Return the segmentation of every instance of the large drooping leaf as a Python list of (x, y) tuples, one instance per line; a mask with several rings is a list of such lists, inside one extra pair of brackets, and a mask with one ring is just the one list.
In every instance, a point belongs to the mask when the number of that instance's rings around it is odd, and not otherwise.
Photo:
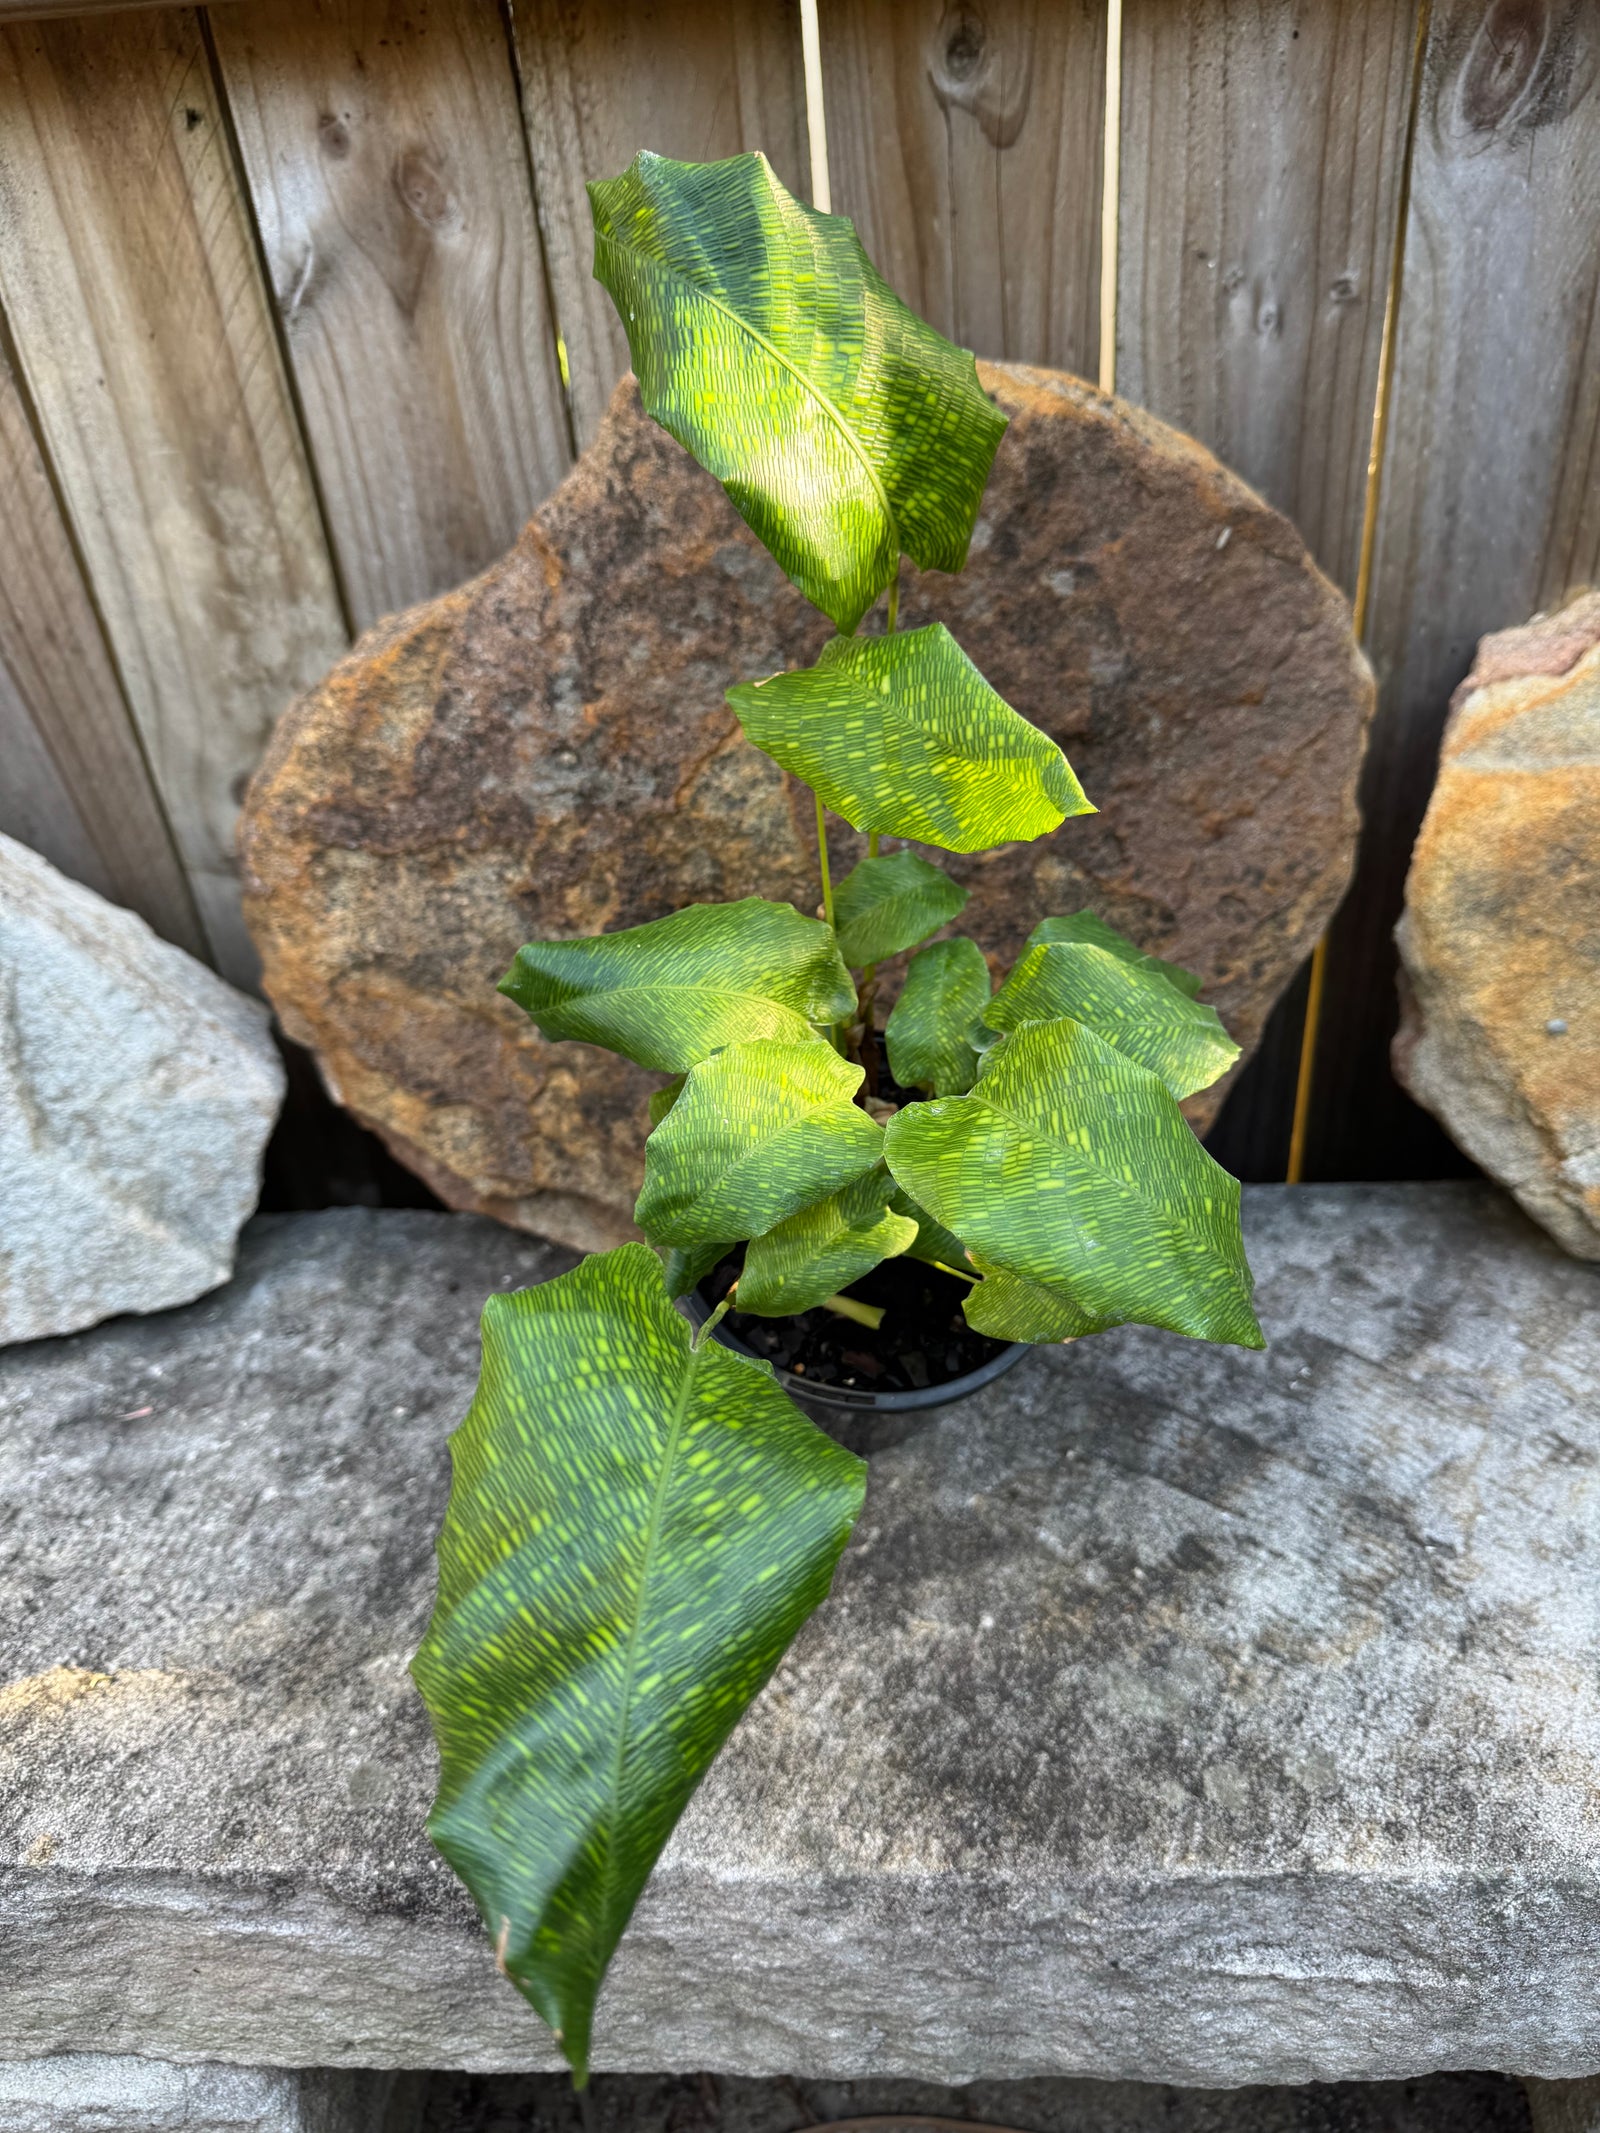
[(894, 1189), (882, 1166), (754, 1239), (748, 1247), (735, 1298), (738, 1309), (772, 1317), (797, 1313), (820, 1304), (885, 1260), (903, 1252), (917, 1239), (918, 1223), (892, 1211), (888, 1201)]
[(723, 1240), (713, 1239), (689, 1249), (675, 1247), (665, 1248), (663, 1258), (663, 1273), (667, 1294), (674, 1299), (689, 1295), (734, 1247), (738, 1240)]
[[(1084, 1332), (1131, 1321), (1251, 1348), (1264, 1344), (1249, 1301), (1252, 1285), (1239, 1230), (1239, 1185), (1203, 1152), (1163, 1081), (1074, 1020), (1023, 1024), (986, 1055), (971, 1095), (906, 1107), (888, 1123), (885, 1154), (897, 1182), (964, 1242), (975, 1261), (1041, 1286), (1082, 1315)], [(1062, 1338), (1052, 1326), (1010, 1338)]]
[(1102, 947), (1079, 942), (1041, 943), (1026, 949), (1004, 984), (984, 1009), (983, 1021), (1001, 1033), (1024, 1024), (1068, 1016), (1091, 1027), (1108, 1042), (1160, 1077), (1180, 1099), (1213, 1083), (1239, 1057), (1239, 1048), (1227, 1034), (1214, 1009), (1186, 995), (1146, 959), (1134, 963)]
[(1108, 1322), (1083, 1311), (1063, 1290), (1049, 1288), (993, 1265), (984, 1265), (982, 1281), (970, 1290), (963, 1303), (964, 1315), (972, 1329), (994, 1339), (1033, 1343), (1060, 1342), (1103, 1330)]
[(974, 940), (958, 938), (931, 944), (912, 958), (903, 989), (888, 1019), (885, 1036), (891, 1072), (903, 1088), (929, 1088), (938, 1096), (961, 1095), (971, 1088), (979, 1061), (970, 1033), (991, 998), (991, 982), (984, 956)]
[(906, 850), (862, 859), (835, 889), (835, 924), (840, 954), (849, 967), (856, 970), (884, 960), (919, 942), (960, 913), (970, 893), (937, 866)]
[(1095, 813), (1057, 745), (996, 694), (941, 623), (920, 629), (887, 635), (829, 640), (815, 666), (736, 686), (726, 692), (748, 738), (819, 793), (824, 803), (860, 830), (876, 830), (964, 854), (1055, 830), (1067, 816)]
[(883, 1157), (882, 1129), (852, 1099), (864, 1074), (823, 1042), (763, 1039), (729, 1046), (693, 1068), (675, 1105), (647, 1141), (644, 1185), (634, 1213), (639, 1226), (652, 1241), (689, 1250), (720, 1240), (754, 1237), (872, 1169)]
[(604, 1046), (652, 1069), (681, 1074), (721, 1046), (753, 1038), (814, 1039), (813, 1025), (843, 1022), (855, 1009), (855, 992), (828, 927), (783, 905), (752, 897), (728, 904), (691, 906), (656, 921), (598, 937), (534, 942), (522, 947), (499, 989), (525, 1009), (548, 1039), (579, 1039)]
[(667, 1301), (654, 1254), (628, 1244), (537, 1288), (491, 1298), (484, 1311), (482, 1372), (470, 1411), (452, 1439), (453, 1487), (439, 1546), (438, 1601), (413, 1669), (440, 1744), (441, 1778), (429, 1834), (476, 1899), (503, 1969), (548, 2023), (580, 2082), (587, 2076), (592, 2014), (601, 1978), (660, 1850), (708, 1764), (826, 1589), (861, 1504), (866, 1469), (801, 1416), (764, 1370), (708, 1340), (692, 1348), (688, 1327)]
[(1030, 947), (1043, 943), (1079, 943), (1104, 949), (1123, 960), (1159, 974), (1192, 999), (1201, 989), (1201, 979), (1183, 967), (1140, 950), (1134, 942), (1085, 907), (1074, 914), (1047, 917), (1033, 928), (1026, 945)]
[(1005, 420), (979, 387), (973, 356), (952, 346), (900, 302), (870, 264), (848, 219), (819, 213), (790, 196), (759, 153), (697, 165), (642, 152), (623, 175), (588, 185), (596, 229), (595, 274), (617, 303), (647, 411), (724, 484), (733, 503), (784, 570), (842, 631), (850, 631), (894, 575), (903, 550), (923, 569), (960, 570)]

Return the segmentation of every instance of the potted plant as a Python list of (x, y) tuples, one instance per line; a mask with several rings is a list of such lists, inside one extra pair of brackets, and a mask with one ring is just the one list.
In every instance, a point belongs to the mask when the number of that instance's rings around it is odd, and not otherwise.
[[(746, 736), (816, 794), (819, 915), (758, 898), (696, 907), (599, 938), (529, 943), (501, 985), (548, 1037), (600, 1044), (672, 1077), (655, 1098), (637, 1221), (646, 1238), (485, 1307), (481, 1381), (456, 1435), (435, 1613), (414, 1665), (443, 1759), (430, 1834), (479, 1902), (503, 1970), (550, 2025), (581, 2086), (600, 1980), (657, 1856), (696, 1783), (827, 1587), (863, 1498), (865, 1466), (799, 1412), (765, 1364), (718, 1339), (732, 1310), (747, 1347), (784, 1321), (808, 1325), (816, 1355), (873, 1336), (881, 1356), (921, 1354), (922, 1392), (946, 1397), (971, 1361), (913, 1318), (930, 1308), (986, 1346), (991, 1367), (1015, 1344), (1067, 1341), (1129, 1321), (1259, 1347), (1235, 1184), (1201, 1149), (1177, 1107), (1238, 1055), (1190, 975), (1143, 952), (1092, 914), (1044, 915), (998, 991), (977, 943), (941, 934), (965, 904), (965, 890), (913, 845), (961, 853), (1039, 836), (1092, 809), (1058, 747), (994, 692), (942, 626), (896, 631), (898, 569), (960, 570), (1004, 422), (979, 387), (974, 363), (901, 305), (868, 263), (850, 223), (792, 199), (758, 154), (697, 166), (642, 153), (622, 176), (592, 185), (597, 275), (619, 306), (646, 408), (714, 475), (775, 560), (839, 631), (813, 667), (728, 688)], [(826, 809), (869, 834), (868, 856), (835, 887), (827, 867)], [(903, 987), (880, 1031), (877, 969), (913, 948)], [(774, 1350), (798, 1387), (830, 1379), (791, 1345)], [(868, 1292), (900, 1269), (899, 1306)], [(697, 1331), (674, 1304), (699, 1292)], [(883, 627), (860, 627), (887, 594)]]

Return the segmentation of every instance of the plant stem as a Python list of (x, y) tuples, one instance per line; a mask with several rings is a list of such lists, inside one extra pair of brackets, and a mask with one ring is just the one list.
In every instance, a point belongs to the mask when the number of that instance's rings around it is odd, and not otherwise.
[(822, 1308), (874, 1331), (880, 1330), (886, 1307), (873, 1306), (843, 1294), (837, 1294), (824, 1300)]
[(978, 1277), (972, 1274), (950, 1266), (946, 1262), (934, 1261), (928, 1262), (940, 1270), (972, 1285), (977, 1285)]
[(879, 832), (875, 829), (869, 831), (868, 844), (868, 857), (879, 857)]
[(814, 791), (814, 797), (820, 874), (825, 921), (831, 927), (834, 923), (834, 905), (827, 846), (825, 812), (820, 796)]
[(691, 1351), (697, 1351), (704, 1340), (711, 1336), (722, 1319), (734, 1304), (738, 1284), (736, 1280), (728, 1293), (691, 1337)]

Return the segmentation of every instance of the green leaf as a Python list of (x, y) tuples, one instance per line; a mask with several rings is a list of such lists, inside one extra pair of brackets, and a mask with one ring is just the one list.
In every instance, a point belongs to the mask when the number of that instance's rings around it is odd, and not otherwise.
[(647, 1105), (648, 1118), (652, 1129), (660, 1124), (672, 1109), (682, 1091), (685, 1077), (681, 1074), (650, 1094)]
[(734, 505), (796, 585), (844, 631), (849, 632), (896, 573), (902, 549), (923, 569), (960, 570), (1005, 419), (982, 392), (971, 353), (958, 350), (903, 305), (871, 266), (848, 219), (819, 213), (790, 196), (759, 153), (697, 165), (642, 152), (623, 175), (588, 185), (596, 229), (595, 274), (618, 306), (646, 410), (724, 484)]
[[(971, 1095), (909, 1106), (888, 1122), (886, 1156), (896, 1180), (939, 1221), (963, 1238), (975, 1262), (1038, 1284), (1082, 1314), (1085, 1332), (1132, 1321), (1251, 1348), (1264, 1344), (1250, 1304), (1251, 1282), (1239, 1227), (1239, 1186), (1200, 1148), (1163, 1081), (1074, 1020), (1026, 1023), (987, 1054)], [(1061, 1334), (1046, 1330), (1012, 1338), (1056, 1339)]]
[(681, 1074), (721, 1046), (755, 1038), (814, 1041), (813, 1025), (843, 1022), (855, 1011), (855, 992), (828, 927), (784, 905), (752, 897), (728, 904), (690, 906), (657, 921), (597, 937), (529, 943), (521, 949), (499, 989), (525, 1009), (548, 1039), (578, 1039), (607, 1047), (647, 1068)]
[(968, 1271), (971, 1263), (961, 1240), (939, 1223), (898, 1185), (890, 1196), (890, 1205), (896, 1213), (911, 1220), (916, 1226), (916, 1236), (905, 1248), (905, 1255), (958, 1272)]
[(835, 889), (835, 926), (841, 957), (852, 970), (883, 961), (920, 941), (960, 913), (970, 893), (937, 866), (908, 851), (862, 859)]
[(1034, 927), (1026, 945), (1078, 943), (1103, 949), (1125, 961), (1158, 974), (1191, 999), (1201, 991), (1201, 979), (1189, 970), (1140, 950), (1134, 942), (1085, 907), (1075, 914), (1047, 917)]
[(453, 1486), (439, 1546), (438, 1601), (412, 1670), (438, 1736), (442, 1776), (428, 1831), (477, 1901), (505, 1972), (552, 2028), (580, 2083), (586, 2078), (594, 2002), (606, 1967), (662, 1846), (711, 1760), (827, 1587), (862, 1500), (866, 1468), (803, 1418), (760, 1367), (707, 1340), (692, 1348), (688, 1327), (667, 1301), (655, 1255), (636, 1243), (594, 1258), (541, 1287), (489, 1298), (483, 1317), (483, 1363), (475, 1399), (452, 1440)]
[(664, 1249), (663, 1268), (666, 1291), (670, 1298), (676, 1299), (691, 1293), (733, 1248), (738, 1240), (712, 1240), (688, 1250), (673, 1247)]
[(669, 1116), (647, 1141), (644, 1185), (634, 1213), (638, 1226), (655, 1242), (693, 1249), (719, 1239), (755, 1237), (873, 1168), (883, 1155), (882, 1129), (852, 1100), (864, 1074), (823, 1043), (765, 1039), (729, 1046), (694, 1068)]
[(904, 1252), (917, 1237), (917, 1223), (890, 1210), (891, 1185), (882, 1166), (754, 1239), (748, 1248), (738, 1285), (737, 1308), (761, 1315), (782, 1316), (804, 1311), (825, 1301), (883, 1261)]
[(749, 739), (817, 791), (825, 803), (859, 830), (876, 830), (964, 854), (1057, 829), (1066, 816), (1095, 813), (1057, 745), (996, 694), (941, 623), (892, 635), (830, 639), (815, 666), (736, 686), (726, 692)]
[(1060, 1289), (1051, 1289), (995, 1266), (984, 1266), (982, 1280), (964, 1298), (964, 1315), (972, 1329), (993, 1339), (1034, 1343), (1061, 1342), (1106, 1329), (1105, 1322), (1086, 1313)]
[(986, 1008), (982, 1019), (992, 1028), (1005, 1033), (1025, 1023), (1068, 1016), (1092, 1028), (1109, 1043), (1157, 1075), (1179, 1099), (1210, 1085), (1238, 1059), (1239, 1048), (1226, 1033), (1214, 1009), (1186, 995), (1146, 961), (1133, 962), (1099, 946), (1066, 942), (1029, 946)]
[(978, 1051), (971, 1040), (971, 1029), (991, 1000), (991, 981), (983, 953), (971, 939), (958, 938), (932, 944), (912, 958), (903, 989), (888, 1019), (885, 1035), (891, 1073), (903, 1088), (930, 1088), (938, 1096), (960, 1095), (969, 1090), (977, 1073)]

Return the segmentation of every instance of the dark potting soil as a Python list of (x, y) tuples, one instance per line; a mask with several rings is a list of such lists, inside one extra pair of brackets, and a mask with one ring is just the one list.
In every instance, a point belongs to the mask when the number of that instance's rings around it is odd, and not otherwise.
[[(946, 1384), (979, 1368), (1007, 1346), (971, 1331), (962, 1313), (967, 1284), (918, 1260), (903, 1257), (886, 1261), (849, 1286), (848, 1295), (885, 1310), (877, 1332), (819, 1306), (789, 1318), (768, 1318), (732, 1310), (722, 1323), (751, 1352), (811, 1383), (868, 1391), (908, 1391)], [(742, 1249), (723, 1260), (699, 1287), (707, 1304), (719, 1303), (742, 1268)]]

